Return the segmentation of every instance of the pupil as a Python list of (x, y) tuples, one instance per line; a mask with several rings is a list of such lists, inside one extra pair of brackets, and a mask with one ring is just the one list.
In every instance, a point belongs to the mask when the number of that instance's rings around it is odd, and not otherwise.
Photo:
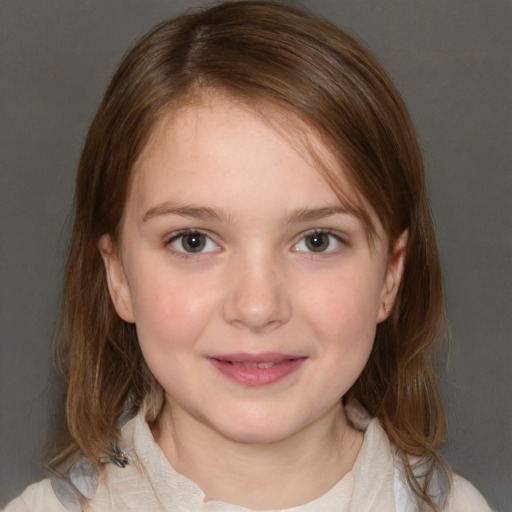
[(329, 240), (326, 234), (318, 233), (311, 236), (307, 239), (306, 243), (309, 249), (315, 252), (319, 252), (327, 249), (329, 244)]
[(185, 250), (189, 252), (199, 252), (204, 248), (205, 244), (205, 236), (199, 233), (194, 233), (184, 236), (183, 239), (182, 244)]

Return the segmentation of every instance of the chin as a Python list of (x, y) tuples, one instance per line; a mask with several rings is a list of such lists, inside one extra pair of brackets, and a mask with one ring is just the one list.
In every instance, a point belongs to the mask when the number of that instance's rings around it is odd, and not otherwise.
[(260, 428), (262, 429), (245, 430), (237, 429), (233, 429), (226, 432), (221, 432), (226, 438), (238, 443), (252, 445), (268, 445), (280, 442), (288, 438), (293, 434), (288, 431), (283, 431), (275, 429), (270, 431), (268, 428)]
[(290, 437), (295, 433), (300, 430), (302, 426), (293, 425), (281, 418), (269, 418), (265, 416), (257, 418), (252, 417), (249, 415), (240, 415), (236, 418), (232, 418), (229, 423), (223, 422), (217, 426), (212, 425), (224, 438), (240, 443), (261, 445), (277, 443)]

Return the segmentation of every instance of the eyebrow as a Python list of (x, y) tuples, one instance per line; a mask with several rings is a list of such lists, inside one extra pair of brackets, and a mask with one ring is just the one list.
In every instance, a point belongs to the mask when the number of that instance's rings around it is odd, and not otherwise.
[(296, 211), (292, 212), (288, 218), (288, 223), (298, 223), (305, 222), (313, 220), (317, 220), (334, 215), (339, 214), (346, 214), (353, 215), (353, 213), (346, 208), (346, 207), (342, 205), (334, 206), (316, 208), (308, 209), (300, 209)]
[[(191, 205), (182, 205), (171, 202), (165, 202), (149, 209), (143, 216), (142, 221), (146, 222), (156, 217), (170, 215), (175, 215), (203, 220), (209, 220), (226, 221), (228, 217), (222, 211), (213, 208)], [(314, 208), (302, 208), (291, 212), (286, 218), (289, 224), (299, 223), (322, 219), (333, 215), (340, 214), (350, 215), (360, 217), (352, 211), (341, 204), (339, 205)]]
[(170, 202), (165, 202), (149, 209), (143, 217), (142, 221), (145, 222), (159, 216), (172, 215), (179, 215), (179, 216), (195, 218), (203, 220), (224, 220), (224, 216), (218, 210), (207, 207), (202, 207), (190, 205), (180, 205)]

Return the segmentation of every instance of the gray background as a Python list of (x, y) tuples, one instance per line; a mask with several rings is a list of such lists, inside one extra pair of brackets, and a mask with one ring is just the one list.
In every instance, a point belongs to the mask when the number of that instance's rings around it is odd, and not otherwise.
[[(496, 510), (512, 510), (512, 410), (511, 406), (512, 328), (512, 172), (512, 3), (508, 0), (388, 0), (314, 0), (302, 2), (361, 38), (380, 58), (400, 88), (413, 114), (424, 151), (443, 261), (454, 345), (449, 370), (442, 377), (450, 425), (450, 439), (445, 454), (454, 469), (475, 483)], [(156, 23), (200, 2), (169, 0), (0, 0), (1, 58), (0, 287), (0, 349), (0, 507), (29, 483), (45, 475), (40, 462), (46, 427), (58, 400), (57, 388), (51, 382), (49, 366), (50, 346), (57, 316), (63, 257), (67, 238), (74, 175), (85, 132), (113, 70), (130, 44)]]

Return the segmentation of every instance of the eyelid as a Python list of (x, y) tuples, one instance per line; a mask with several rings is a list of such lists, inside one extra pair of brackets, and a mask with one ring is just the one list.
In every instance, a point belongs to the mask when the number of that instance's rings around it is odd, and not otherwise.
[[(343, 246), (347, 245), (346, 238), (340, 232), (327, 228), (314, 228), (301, 233), (298, 237), (298, 240), (293, 244), (292, 249), (294, 251), (318, 257), (329, 255), (335, 253)], [(328, 247), (327, 250), (315, 252), (316, 251), (298, 249), (297, 246), (309, 236), (313, 236), (314, 235), (326, 235), (336, 240), (336, 246), (332, 248)]]
[[(184, 258), (199, 257), (206, 254), (217, 252), (221, 249), (219, 244), (214, 239), (215, 237), (209, 232), (205, 230), (196, 228), (188, 228), (173, 232), (164, 238), (164, 245), (176, 255)], [(192, 235), (194, 234), (199, 234), (205, 236), (209, 241), (215, 245), (215, 249), (197, 252), (196, 253), (192, 252), (182, 251), (173, 246), (173, 243), (177, 241), (181, 238), (188, 235)]]

